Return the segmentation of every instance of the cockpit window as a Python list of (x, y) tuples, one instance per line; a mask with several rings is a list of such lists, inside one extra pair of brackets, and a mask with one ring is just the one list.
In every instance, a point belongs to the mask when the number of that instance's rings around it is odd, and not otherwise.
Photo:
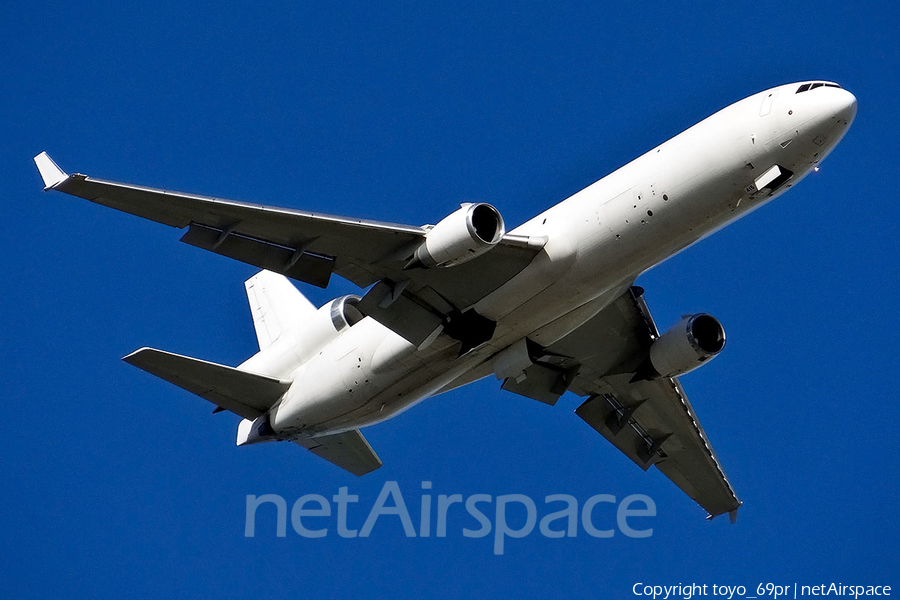
[(813, 89), (820, 87), (828, 87), (841, 88), (841, 86), (835, 83), (819, 82), (815, 82), (813, 83), (809, 83), (803, 84), (799, 87), (795, 93), (801, 93)]

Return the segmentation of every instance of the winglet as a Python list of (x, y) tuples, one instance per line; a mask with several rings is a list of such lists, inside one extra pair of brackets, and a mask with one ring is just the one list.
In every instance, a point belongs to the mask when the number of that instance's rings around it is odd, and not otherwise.
[[(731, 524), (736, 523), (738, 510), (743, 503), (739, 503), (737, 508), (727, 512), (728, 513)], [(714, 515), (710, 513), (705, 519), (709, 521), (712, 520), (716, 517), (724, 513), (719, 513)]]
[(68, 177), (49, 156), (46, 152), (42, 152), (34, 157), (34, 161), (39, 171), (44, 183), (44, 190), (50, 190), (63, 181)]

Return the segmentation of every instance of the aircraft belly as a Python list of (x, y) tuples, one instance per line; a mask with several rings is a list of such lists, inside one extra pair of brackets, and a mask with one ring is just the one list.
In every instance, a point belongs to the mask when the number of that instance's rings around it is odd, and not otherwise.
[[(531, 235), (543, 233), (550, 239), (544, 249), (525, 270), (476, 305), (478, 312), (498, 322), (493, 340), (462, 358), (455, 358), (455, 347), (418, 351), (407, 350), (407, 364), (397, 365), (402, 352), (382, 351), (378, 371), (384, 370), (391, 382), (348, 410), (326, 422), (329, 429), (373, 424), (400, 413), (523, 336), (537, 337), (546, 345), (571, 331), (617, 297), (641, 273), (687, 247), (746, 212), (750, 207), (741, 205), (746, 183), (753, 178), (745, 163), (751, 149), (734, 143), (735, 132), (727, 132), (729, 152), (717, 152), (707, 144), (702, 151), (690, 153), (676, 147), (661, 147), (659, 156), (649, 153), (561, 205), (546, 214), (554, 227), (541, 229), (541, 223), (529, 225)], [(666, 156), (683, 156), (678, 168), (672, 168), (665, 160)]]
[(294, 382), (283, 401), (271, 410), (271, 423), (276, 432), (283, 434), (320, 434), (358, 428), (384, 419), (404, 409), (420, 399), (414, 390), (443, 386), (429, 383), (441, 377), (455, 361), (456, 351), (453, 346), (445, 346), (443, 350), (427, 352), (428, 361), (408, 342), (372, 319), (366, 318), (293, 373)]

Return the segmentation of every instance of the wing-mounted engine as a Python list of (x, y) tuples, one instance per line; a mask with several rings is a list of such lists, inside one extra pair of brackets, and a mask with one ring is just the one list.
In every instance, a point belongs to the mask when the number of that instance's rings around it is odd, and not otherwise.
[(701, 313), (686, 316), (652, 343), (647, 358), (638, 369), (633, 381), (645, 379), (649, 380), (661, 377), (673, 377), (690, 372), (716, 356), (724, 347), (726, 339), (724, 329), (716, 318), (708, 314)]
[(463, 204), (460, 209), (446, 217), (428, 231), (424, 241), (417, 249), (407, 268), (420, 267), (448, 267), (464, 263), (490, 250), (502, 239), (505, 233), (505, 226), (499, 211), (491, 205), (486, 203)]
[(421, 350), (443, 334), (460, 342), (459, 355), (464, 354), (490, 340), (497, 324), (474, 309), (475, 304), (513, 278), (531, 263), (547, 242), (547, 237), (511, 235), (506, 233), (503, 219), (497, 209), (486, 203), (466, 204), (440, 221), (437, 225), (422, 227), (417, 241), (405, 244), (389, 257), (391, 261), (407, 260), (401, 270), (383, 277), (369, 289), (357, 307), (360, 311), (399, 335)]

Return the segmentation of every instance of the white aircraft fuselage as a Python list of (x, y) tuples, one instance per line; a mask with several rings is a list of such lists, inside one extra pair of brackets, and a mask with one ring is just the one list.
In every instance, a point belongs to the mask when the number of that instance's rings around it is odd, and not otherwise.
[(492, 339), (459, 358), (457, 342), (442, 335), (420, 349), (369, 316), (339, 332), (329, 344), (311, 349), (312, 358), (299, 356), (294, 338), (284, 338), (245, 362), (240, 368), (294, 381), (287, 393), (268, 413), (270, 425), (279, 438), (324, 436), (364, 427), (390, 418), (429, 396), (494, 373), (498, 353), (525, 337), (546, 346), (572, 331), (616, 299), (642, 273), (787, 190), (814, 169), (842, 138), (856, 114), (856, 97), (830, 83), (797, 94), (799, 83), (769, 89), (730, 105), (513, 230), (512, 234), (547, 240), (531, 264), (474, 306), (478, 313), (497, 322)]

